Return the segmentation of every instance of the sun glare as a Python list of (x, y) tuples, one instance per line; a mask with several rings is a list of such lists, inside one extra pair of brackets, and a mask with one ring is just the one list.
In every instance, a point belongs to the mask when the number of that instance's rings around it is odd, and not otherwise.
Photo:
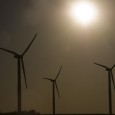
[(73, 17), (74, 20), (82, 24), (82, 25), (86, 25), (90, 24), (95, 20), (97, 15), (97, 11), (96, 7), (92, 2), (84, 1), (80, 1), (72, 4), (70, 12), (72, 17)]

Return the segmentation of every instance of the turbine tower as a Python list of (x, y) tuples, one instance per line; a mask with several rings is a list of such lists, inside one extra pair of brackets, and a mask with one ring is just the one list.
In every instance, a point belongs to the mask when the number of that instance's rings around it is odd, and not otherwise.
[(35, 39), (37, 35), (37, 33), (36, 33), (29, 45), (27, 47), (21, 55), (13, 51), (2, 48), (0, 48), (2, 50), (6, 52), (10, 53), (14, 55), (14, 58), (18, 59), (17, 60), (17, 105), (18, 113), (21, 113), (21, 69), (22, 69), (24, 76), (26, 88), (27, 88), (27, 83), (25, 69), (24, 62), (23, 58), (26, 53), (29, 49)]
[(53, 115), (55, 115), (55, 87), (56, 89), (59, 97), (60, 99), (60, 94), (58, 89), (57, 82), (56, 81), (62, 69), (62, 66), (61, 66), (58, 73), (57, 74), (56, 78), (55, 79), (45, 78), (43, 79), (49, 80), (52, 84), (52, 106), (53, 110), (52, 108), (53, 112)]
[(114, 88), (115, 91), (115, 84), (114, 80), (113, 73), (112, 71), (115, 66), (115, 64), (110, 68), (109, 68), (106, 66), (96, 63), (93, 63), (101, 67), (105, 68), (105, 69), (108, 73), (108, 90), (109, 104), (109, 115), (112, 115), (112, 95), (111, 84), (111, 80), (112, 80)]

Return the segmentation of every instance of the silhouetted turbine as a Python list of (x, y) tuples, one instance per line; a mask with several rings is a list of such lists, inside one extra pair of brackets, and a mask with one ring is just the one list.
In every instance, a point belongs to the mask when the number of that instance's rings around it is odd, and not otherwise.
[(57, 92), (60, 99), (60, 95), (56, 81), (62, 69), (62, 66), (61, 66), (57, 75), (55, 79), (45, 78), (43, 79), (49, 80), (52, 84), (52, 99), (53, 97), (52, 101), (52, 105), (53, 109), (52, 108), (53, 112), (53, 115), (55, 115), (55, 87), (57, 90)]
[(22, 64), (22, 69), (24, 76), (26, 88), (27, 88), (27, 83), (25, 69), (23, 58), (23, 57), (29, 49), (35, 39), (37, 35), (37, 32), (28, 46), (21, 55), (17, 54), (17, 53), (10, 50), (4, 49), (5, 48), (0, 48), (1, 50), (5, 51), (14, 55), (14, 58), (18, 59), (17, 60), (17, 78), (18, 76), (17, 81), (17, 97), (18, 95), (17, 101), (18, 113), (22, 112), (21, 111), (21, 66)]
[(113, 76), (113, 72), (112, 71), (115, 66), (115, 64), (110, 68), (107, 67), (103, 65), (97, 63), (93, 63), (95, 64), (104, 68), (105, 68), (108, 73), (108, 89), (109, 103), (109, 114), (112, 115), (112, 97), (111, 84), (111, 78), (113, 83), (114, 89), (115, 91), (115, 84)]

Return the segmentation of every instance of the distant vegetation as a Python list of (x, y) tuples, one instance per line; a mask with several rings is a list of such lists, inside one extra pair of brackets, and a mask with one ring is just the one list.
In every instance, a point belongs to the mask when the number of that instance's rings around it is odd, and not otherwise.
[[(28, 111), (23, 111), (22, 110), (21, 115), (40, 115), (40, 113), (35, 111), (36, 110), (32, 110)], [(13, 112), (1, 113), (0, 114), (1, 115), (20, 115), (15, 111)]]

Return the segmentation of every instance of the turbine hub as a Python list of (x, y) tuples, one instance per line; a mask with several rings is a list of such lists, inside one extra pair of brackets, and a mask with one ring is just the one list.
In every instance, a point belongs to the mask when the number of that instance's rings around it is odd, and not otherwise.
[(111, 69), (110, 68), (106, 68), (106, 71), (111, 71)]
[(14, 55), (14, 58), (20, 58), (22, 56), (20, 55), (16, 54), (18, 55)]

